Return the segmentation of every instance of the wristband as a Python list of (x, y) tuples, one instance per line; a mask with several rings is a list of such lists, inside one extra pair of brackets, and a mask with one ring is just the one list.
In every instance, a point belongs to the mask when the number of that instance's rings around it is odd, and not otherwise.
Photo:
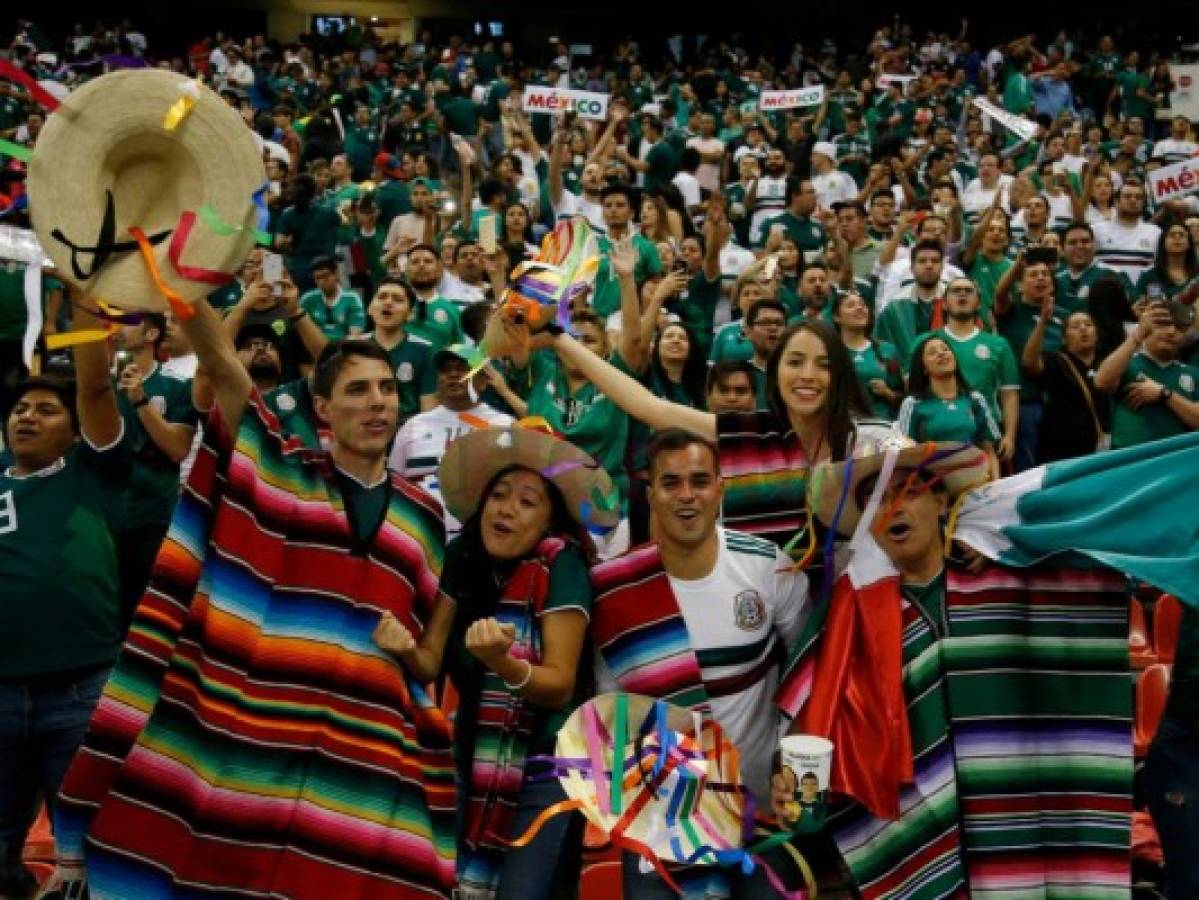
[(308, 315), (307, 310), (301, 309), (299, 312), (292, 316), (289, 316), (287, 320), (289, 324), (293, 324), (297, 322), (303, 318)]
[(145, 395), (140, 399), (132, 404), (134, 409), (138, 409), (149, 404), (149, 397)]
[(1169, 388), (1163, 386), (1161, 391), (1159, 395), (1159, 402), (1167, 402), (1174, 392)]
[(527, 660), (523, 660), (526, 665), (526, 675), (518, 684), (511, 684), (505, 681), (503, 683), (509, 690), (518, 691), (527, 686), (531, 680), (533, 672), (533, 665)]

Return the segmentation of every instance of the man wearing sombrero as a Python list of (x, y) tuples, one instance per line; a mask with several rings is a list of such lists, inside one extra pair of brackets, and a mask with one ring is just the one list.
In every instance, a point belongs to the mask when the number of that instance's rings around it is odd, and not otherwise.
[[(818, 469), (809, 495), (819, 519), (851, 540), (853, 555), (827, 603), (816, 606), (792, 657), (777, 699), (796, 733), (823, 736), (834, 743), (828, 828), (863, 899), (991, 896), (1102, 898), (1129, 896), (1132, 754), (1125, 574), (1144, 579), (1194, 604), (1199, 600), (1199, 554), (1193, 512), (1199, 493), (1193, 476), (1199, 441), (1189, 436), (1143, 447), (1045, 466), (981, 487), (987, 465), (980, 451), (969, 445), (906, 445), (896, 438), (868, 454)], [(783, 825), (794, 821), (794, 779), (781, 774), (774, 777), (771, 801)], [(953, 538), (980, 553), (966, 566), (955, 560)]]

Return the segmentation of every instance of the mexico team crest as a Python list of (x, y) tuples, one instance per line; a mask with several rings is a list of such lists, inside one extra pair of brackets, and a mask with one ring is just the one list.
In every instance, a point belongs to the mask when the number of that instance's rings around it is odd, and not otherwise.
[(755, 590), (746, 590), (736, 596), (734, 602), (734, 621), (738, 628), (748, 631), (754, 631), (760, 629), (765, 621), (766, 615), (765, 604), (759, 592)]

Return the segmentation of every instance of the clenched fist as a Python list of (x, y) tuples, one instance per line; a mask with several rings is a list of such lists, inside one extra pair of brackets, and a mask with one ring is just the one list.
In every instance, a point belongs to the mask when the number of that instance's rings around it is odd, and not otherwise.
[(495, 670), (495, 664), (506, 657), (516, 637), (515, 625), (499, 623), (494, 617), (475, 621), (468, 629), (465, 636), (465, 646), (470, 653), (491, 669)]
[(390, 612), (385, 612), (381, 617), (373, 633), (373, 639), (377, 646), (396, 657), (401, 657), (416, 648), (416, 642), (410, 631)]

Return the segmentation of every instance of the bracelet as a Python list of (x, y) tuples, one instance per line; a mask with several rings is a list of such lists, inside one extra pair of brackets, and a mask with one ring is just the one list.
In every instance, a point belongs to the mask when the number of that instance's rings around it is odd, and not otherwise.
[(142, 399), (133, 403), (132, 406), (135, 410), (149, 404), (149, 397), (144, 394)]
[(1163, 386), (1161, 391), (1159, 395), (1159, 402), (1166, 402), (1173, 395), (1173, 391), (1169, 388)]
[(532, 679), (533, 671), (533, 665), (527, 660), (521, 660), (525, 662), (527, 671), (525, 677), (517, 684), (511, 684), (505, 681), (503, 682), (506, 688), (513, 691), (518, 691), (526, 687)]
[(301, 309), (298, 313), (292, 316), (289, 316), (287, 320), (289, 324), (293, 324), (297, 322), (303, 318), (308, 315), (307, 310)]

